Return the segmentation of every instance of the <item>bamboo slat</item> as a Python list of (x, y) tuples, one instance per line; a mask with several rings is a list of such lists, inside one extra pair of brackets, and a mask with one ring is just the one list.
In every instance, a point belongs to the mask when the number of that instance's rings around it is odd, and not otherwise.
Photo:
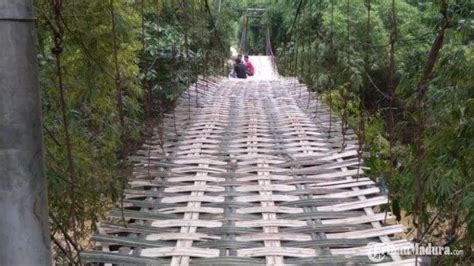
[[(153, 134), (129, 160), (134, 166), (122, 203), (123, 209), (115, 208), (99, 226), (99, 231), (93, 238), (96, 244), (96, 251), (85, 251), (80, 254), (84, 262), (151, 265), (244, 265), (323, 264), (365, 264), (371, 262), (367, 255), (369, 242), (388, 243), (405, 247), (411, 243), (405, 240), (391, 240), (393, 236), (406, 230), (402, 225), (394, 224), (394, 216), (390, 213), (379, 213), (375, 207), (387, 204), (388, 198), (375, 182), (364, 175), (363, 161), (358, 158), (357, 137), (350, 129), (345, 137), (346, 145), (343, 149), (339, 120), (333, 116), (332, 127), (329, 131), (329, 108), (319, 101), (313, 99), (316, 95), (294, 80), (280, 79), (269, 81), (260, 80), (246, 81), (216, 80), (209, 82), (201, 80), (185, 92), (178, 101), (173, 114), (167, 114), (162, 122), (163, 130), (155, 129)], [(410, 265), (414, 259), (390, 253), (382, 263), (397, 265)]]

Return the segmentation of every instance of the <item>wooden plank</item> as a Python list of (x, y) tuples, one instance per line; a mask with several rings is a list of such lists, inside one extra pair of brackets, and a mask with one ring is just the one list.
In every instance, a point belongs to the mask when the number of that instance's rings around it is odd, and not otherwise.
[(191, 196), (184, 196), (166, 197), (162, 199), (163, 204), (164, 203), (173, 203), (192, 202), (222, 202), (224, 201), (224, 197), (218, 196), (195, 196), (189, 195)]
[(262, 243), (258, 242), (250, 242), (231, 240), (209, 240), (207, 241), (202, 241), (193, 245), (196, 247), (203, 248), (216, 248), (221, 250), (224, 249), (236, 249), (245, 248), (258, 247), (262, 247), (263, 245)]
[(236, 222), (236, 226), (241, 227), (262, 227), (266, 226), (285, 227), (294, 227), (307, 225), (305, 221), (290, 220), (286, 220), (280, 219), (278, 220), (258, 220), (242, 221), (238, 221)]
[(404, 259), (397, 261), (391, 262), (379, 263), (376, 265), (383, 266), (404, 266), (423, 265), (429, 265), (432, 263), (431, 262), (430, 258), (423, 257), (420, 257), (416, 258)]
[(369, 229), (365, 230), (361, 230), (349, 232), (339, 233), (326, 234), (327, 239), (337, 239), (342, 238), (346, 239), (351, 238), (349, 239), (360, 238), (366, 238), (384, 236), (399, 233), (401, 233), (405, 231), (405, 227), (402, 225), (396, 224), (398, 225), (385, 226), (385, 227)]
[(133, 237), (107, 236), (109, 235), (94, 235), (91, 239), (91, 241), (99, 242), (124, 246), (133, 247), (166, 247), (172, 245), (168, 242), (162, 241), (150, 241), (150, 240)]
[[(172, 167), (171, 172), (176, 173), (191, 173), (196, 172), (215, 173), (220, 173), (225, 172), (225, 169), (218, 168), (214, 167), (202, 167), (190, 166), (186, 166), (184, 167), (173, 168)], [(202, 152), (204, 151), (199, 151)]]
[(115, 209), (111, 211), (110, 210), (109, 215), (110, 217), (114, 217), (119, 218), (125, 217), (127, 219), (135, 219), (146, 220), (165, 219), (171, 219), (178, 218), (178, 216), (174, 214), (154, 213), (149, 212), (145, 212), (130, 210), (125, 210)]
[(350, 210), (354, 210), (363, 208), (376, 206), (386, 204), (388, 199), (387, 196), (383, 195), (385, 196), (380, 196), (364, 200), (360, 200), (355, 202), (344, 203), (332, 205), (317, 207), (318, 212), (319, 211), (333, 211), (337, 212)]
[(339, 219), (332, 219), (322, 220), (321, 223), (324, 224), (360, 224), (373, 222), (386, 220), (389, 221), (393, 220), (395, 218), (390, 212), (386, 214), (384, 213), (379, 213), (372, 215), (365, 215), (356, 217), (352, 217)]
[(174, 232), (177, 229), (173, 228), (161, 228), (153, 227), (148, 225), (144, 225), (133, 223), (124, 224), (122, 221), (120, 224), (114, 223), (100, 223), (100, 231), (109, 234), (127, 233), (134, 234), (149, 234)]
[(287, 185), (271, 184), (269, 185), (246, 185), (240, 186), (235, 189), (238, 191), (245, 192), (264, 191), (274, 191), (285, 192), (295, 190), (294, 186)]
[(225, 178), (216, 177), (208, 176), (193, 176), (189, 175), (191, 176), (185, 176), (173, 177), (167, 178), (167, 182), (173, 183), (188, 182), (202, 181), (211, 182), (221, 182), (225, 181)]
[(267, 176), (259, 175), (253, 175), (241, 177), (237, 178), (238, 181), (244, 182), (262, 180), (293, 180), (293, 177), (289, 176), (281, 175), (275, 175), (271, 174), (273, 175), (265, 175)]
[(255, 161), (260, 159), (263, 160), (281, 160), (282, 158), (278, 156), (272, 155), (254, 154), (245, 154), (241, 155), (235, 156), (235, 159), (237, 159), (241, 161), (250, 161), (255, 162)]
[[(195, 144), (184, 146), (178, 146), (176, 147), (176, 151), (181, 151), (196, 150), (217, 149), (220, 147), (217, 145), (202, 143), (197, 143)], [(181, 154), (181, 152), (177, 152), (177, 154)]]
[[(197, 143), (204, 143), (215, 144), (219, 144), (220, 142), (219, 140), (213, 139), (207, 139), (193, 138), (189, 138), (191, 139), (186, 139), (181, 142), (182, 145), (191, 145)], [(175, 161), (175, 163), (186, 164), (187, 164), (187, 161), (185, 159), (184, 161), (180, 160), (179, 162)], [(190, 131), (187, 133), (191, 133), (194, 131)], [(208, 164), (212, 164), (210, 163), (205, 163)]]
[(118, 264), (122, 264), (145, 265), (165, 265), (169, 264), (169, 260), (164, 259), (150, 258), (142, 257), (134, 255), (122, 254), (113, 253), (109, 252), (91, 251), (81, 251), (80, 255), (82, 262), (102, 262)]
[(187, 192), (194, 191), (213, 192), (220, 192), (225, 191), (225, 188), (220, 186), (210, 185), (188, 185), (184, 186), (178, 186), (168, 187), (164, 189), (165, 192), (172, 193)]
[(299, 227), (284, 228), (280, 231), (290, 233), (303, 233), (307, 234), (318, 233), (330, 233), (345, 232), (358, 230), (371, 229), (371, 226), (366, 224), (358, 224), (354, 225), (346, 224), (324, 225), (325, 224), (314, 223), (316, 224), (311, 224)]
[[(199, 157), (180, 157), (173, 160), (173, 163), (178, 164), (184, 165), (189, 164), (198, 164), (217, 165), (222, 166), (227, 165), (227, 162), (224, 162), (219, 160), (215, 160), (208, 158), (202, 158), (201, 156)], [(215, 143), (219, 143), (219, 141), (215, 141)]]
[(321, 179), (331, 179), (357, 175), (358, 173), (362, 174), (363, 172), (362, 170), (358, 171), (357, 169), (353, 170), (343, 171), (338, 171), (331, 173), (322, 174), (316, 175), (308, 175), (308, 178)]
[(402, 250), (408, 250), (414, 248), (414, 244), (406, 240), (395, 240), (388, 243), (379, 243), (371, 242), (370, 245), (366, 245), (358, 247), (346, 248), (335, 249), (331, 249), (331, 253), (335, 255), (347, 255), (351, 256), (358, 255), (368, 255), (375, 250), (384, 250), (381, 248), (386, 247), (388, 251), (392, 247), (395, 249)]
[(314, 152), (323, 152), (328, 151), (331, 149), (320, 147), (313, 147), (309, 145), (305, 146), (307, 147), (297, 147), (285, 149), (289, 152), (300, 152), (308, 150), (310, 150)]
[(364, 246), (374, 241), (369, 239), (316, 239), (318, 240), (288, 242), (285, 246), (291, 247), (308, 248), (312, 248), (316, 249), (319, 248), (333, 248), (346, 248)]
[(243, 241), (266, 241), (270, 240), (285, 241), (306, 241), (311, 240), (311, 235), (307, 234), (299, 234), (291, 233), (293, 234), (285, 233), (260, 233), (256, 234), (242, 235), (236, 237), (236, 240)]
[(313, 199), (324, 198), (346, 198), (355, 197), (361, 195), (366, 195), (375, 194), (380, 192), (380, 188), (376, 187), (366, 189), (362, 189), (358, 191), (352, 191), (336, 193), (331, 193), (323, 195), (313, 195), (312, 197)]
[(311, 257), (317, 255), (315, 250), (313, 249), (294, 248), (288, 247), (266, 247), (262, 248), (255, 248), (243, 249), (237, 250), (237, 256), (250, 257), (273, 256), (296, 257)]
[(178, 256), (201, 257), (215, 257), (219, 255), (219, 249), (206, 249), (191, 247), (182, 248), (170, 247), (163, 247), (161, 248), (145, 248), (141, 250), (141, 256), (148, 257), (157, 257)]
[(181, 227), (185, 226), (202, 227), (212, 228), (213, 227), (218, 227), (222, 226), (222, 222), (218, 221), (214, 221), (194, 220), (193, 220), (171, 219), (173, 220), (156, 220), (151, 223), (151, 226), (158, 227)]
[[(249, 173), (253, 172), (266, 171), (275, 173), (287, 171), (284, 169), (273, 167), (267, 167), (263, 169), (258, 167), (241, 167), (243, 168), (239, 168), (235, 171), (238, 173)], [(260, 149), (259, 152), (261, 151)]]
[(160, 212), (165, 213), (183, 213), (188, 212), (205, 213), (216, 214), (220, 214), (224, 213), (224, 209), (220, 208), (206, 207), (191, 207), (185, 206), (183, 207), (176, 207), (159, 209)]
[[(346, 179), (334, 181), (314, 181), (314, 184), (311, 184), (311, 186), (316, 187), (330, 186), (335, 185), (339, 185), (352, 183), (356, 182), (357, 183), (362, 182), (371, 181), (369, 178), (365, 177), (361, 177), (357, 180), (350, 180)], [(364, 183), (360, 185), (358, 186), (363, 186), (366, 184)], [(375, 184), (373, 181), (371, 184)]]
[(259, 156), (253, 156), (251, 159), (243, 161), (239, 161), (238, 163), (239, 167), (241, 165), (243, 166), (261, 164), (279, 164), (283, 162), (284, 162), (284, 160), (271, 157), (266, 157), (268, 156), (263, 157)]
[(298, 208), (279, 206), (267, 206), (263, 207), (259, 206), (257, 207), (240, 208), (236, 209), (237, 214), (238, 213), (244, 214), (257, 213), (263, 213), (267, 212), (278, 213), (285, 213), (289, 214), (302, 213), (304, 209)]
[[(372, 181), (358, 181), (360, 182), (353, 181), (355, 182), (346, 183), (338, 185), (323, 186), (323, 188), (333, 189), (344, 188), (350, 188), (364, 186), (374, 185), (375, 183)], [(311, 184), (308, 186), (313, 187), (321, 187), (319, 186), (312, 186)]]
[(292, 201), (297, 200), (300, 198), (296, 196), (286, 195), (278, 195), (272, 194), (274, 195), (264, 195), (246, 196), (236, 197), (235, 200), (239, 202), (244, 202), (273, 201)]
[(154, 241), (161, 240), (165, 241), (176, 240), (189, 240), (200, 241), (210, 239), (219, 239), (221, 238), (217, 236), (213, 236), (201, 233), (191, 233), (187, 232), (189, 233), (170, 233), (150, 234), (146, 235), (145, 239)]

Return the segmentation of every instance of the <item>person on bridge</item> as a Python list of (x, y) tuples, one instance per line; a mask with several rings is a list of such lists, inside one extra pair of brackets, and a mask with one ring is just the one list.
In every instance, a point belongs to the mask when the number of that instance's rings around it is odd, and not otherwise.
[(255, 69), (252, 63), (250, 62), (249, 57), (250, 56), (246, 55), (244, 57), (245, 65), (247, 69), (247, 75), (249, 76), (253, 76), (255, 73)]
[(245, 65), (240, 58), (238, 58), (235, 60), (234, 69), (234, 77), (236, 77), (242, 79), (246, 79), (247, 77), (247, 69)]

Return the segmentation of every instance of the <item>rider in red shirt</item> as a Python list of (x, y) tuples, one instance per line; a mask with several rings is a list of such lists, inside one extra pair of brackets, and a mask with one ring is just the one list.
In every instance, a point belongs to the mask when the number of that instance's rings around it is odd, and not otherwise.
[(252, 76), (255, 74), (255, 69), (253, 65), (249, 60), (249, 56), (247, 55), (244, 56), (245, 65), (247, 69), (247, 75)]

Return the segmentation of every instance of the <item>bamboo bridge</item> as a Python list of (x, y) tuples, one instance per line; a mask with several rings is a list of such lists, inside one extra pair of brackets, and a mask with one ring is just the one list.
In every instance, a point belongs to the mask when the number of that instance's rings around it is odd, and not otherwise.
[(365, 264), (377, 262), (387, 265), (413, 265), (417, 259), (390, 253), (374, 258), (368, 256), (374, 245), (390, 244), (400, 248), (409, 247), (412, 243), (398, 235), (406, 230), (403, 225), (398, 224), (391, 213), (386, 213), (380, 208), (388, 202), (387, 194), (365, 175), (358, 154), (357, 137), (349, 130), (343, 140), (340, 130), (340, 120), (329, 113), (329, 108), (302, 84), (293, 79), (280, 78), (273, 69), (269, 57), (251, 57), (258, 71), (255, 76), (247, 80), (217, 79), (198, 82), (182, 95), (174, 112), (165, 118), (162, 135), (157, 128), (154, 134), (131, 159), (134, 165), (122, 207), (112, 210), (106, 219), (100, 223), (98, 233), (92, 237), (96, 244), (95, 250), (81, 252), (82, 262), (111, 264), (180, 265), (212, 265), (353, 264)]

